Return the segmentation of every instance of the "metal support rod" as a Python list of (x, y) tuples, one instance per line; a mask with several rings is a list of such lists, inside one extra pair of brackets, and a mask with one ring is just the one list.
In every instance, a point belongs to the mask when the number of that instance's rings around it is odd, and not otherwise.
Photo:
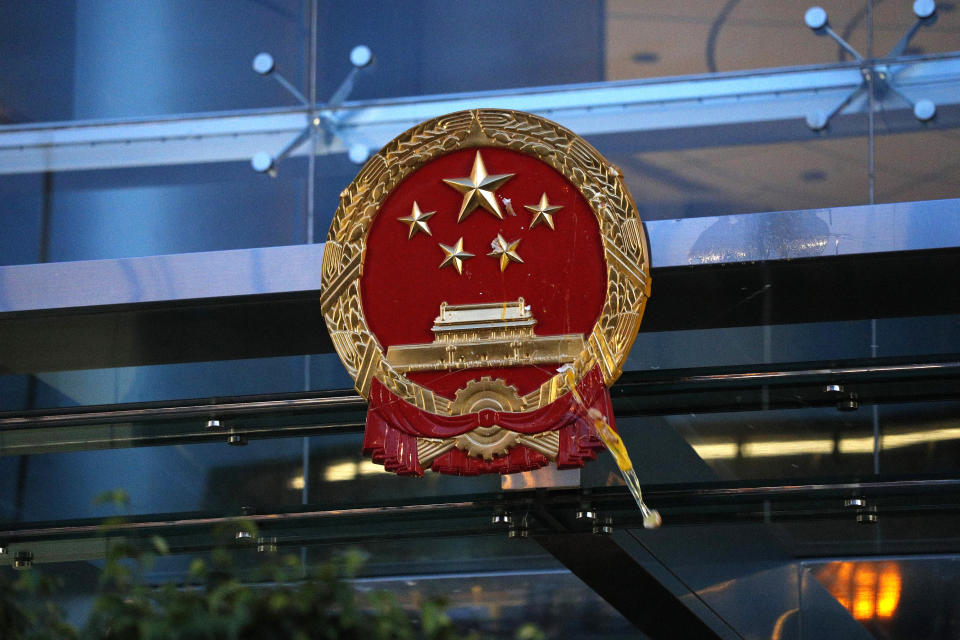
[(887, 56), (889, 58), (897, 57), (903, 54), (913, 37), (926, 20), (918, 19), (907, 31), (890, 51)]
[(325, 106), (327, 110), (332, 111), (338, 109), (343, 103), (353, 90), (356, 77), (361, 68), (353, 66), (344, 79), (331, 96)]
[[(316, 172), (319, 138), (316, 126), (310, 126), (310, 150), (306, 186), (305, 221), (304, 230), (305, 244), (310, 245), (314, 243)], [(311, 123), (315, 121), (316, 115), (318, 35), (318, 0), (310, 0), (310, 20), (308, 72), (308, 85), (310, 112), (308, 117)], [(310, 469), (311, 455), (310, 436), (304, 436), (301, 445), (301, 463), (303, 479), (303, 487), (301, 495), (301, 503), (305, 505), (310, 501), (310, 483), (311, 473)], [(312, 356), (308, 354), (303, 356), (303, 392), (309, 392), (312, 386)], [(306, 571), (307, 551), (305, 547), (301, 549), (301, 560)]]
[[(872, 206), (875, 202), (875, 143), (876, 77), (877, 69), (872, 65), (865, 76), (868, 101), (868, 178), (869, 202)], [(872, 10), (873, 0), (867, 0), (866, 5), (867, 27), (867, 55), (869, 59), (873, 60), (873, 15)]]
[[(299, 397), (247, 400), (240, 398), (223, 403), (175, 404), (164, 406), (132, 406), (124, 404), (86, 409), (58, 410), (54, 413), (0, 417), (0, 431), (8, 430), (146, 421), (181, 421), (194, 420), (203, 427), (213, 414), (220, 419), (238, 414), (248, 418), (273, 414), (289, 415), (318, 412), (364, 409), (366, 402), (352, 390), (325, 392), (312, 392)], [(895, 378), (948, 376), (960, 378), (960, 361), (901, 364), (870, 364), (858, 366), (793, 370), (777, 370), (674, 376), (630, 382), (628, 374), (614, 389), (629, 387), (629, 394), (640, 392), (646, 395), (660, 393), (659, 389), (702, 391), (709, 387), (726, 388), (733, 386), (739, 388), (808, 383), (822, 389), (821, 379), (868, 381), (873, 378)]]
[(304, 106), (309, 106), (308, 101), (298, 89), (277, 71), (275, 61), (272, 55), (265, 52), (261, 52), (253, 59), (252, 66), (253, 70), (260, 75), (272, 77)]
[[(845, 482), (814, 484), (702, 487), (679, 489), (647, 490), (653, 499), (670, 504), (672, 508), (685, 508), (698, 513), (705, 504), (730, 503), (755, 503), (765, 500), (783, 501), (781, 506), (798, 505), (798, 518), (810, 517), (809, 503), (811, 499), (823, 500), (833, 504), (836, 496), (853, 494), (868, 497), (872, 502), (887, 497), (946, 494), (953, 495), (960, 491), (960, 478), (930, 479), (926, 478), (868, 482)], [(416, 515), (423, 518), (435, 514), (444, 520), (452, 513), (461, 512), (471, 514), (488, 513), (503, 503), (503, 495), (492, 498), (479, 497), (471, 500), (438, 502), (414, 502), (392, 505), (384, 504), (302, 511), (293, 510), (243, 515), (243, 519), (261, 525), (279, 525), (329, 519), (339, 521), (353, 518), (398, 516), (404, 518)], [(103, 534), (104, 530), (101, 519), (92, 519), (76, 524), (47, 526), (27, 522), (19, 527), (12, 523), (6, 523), (6, 530), (0, 531), (0, 538), (7, 546), (29, 540)], [(164, 529), (193, 529), (197, 527), (222, 525), (236, 521), (238, 516), (193, 517), (185, 515), (177, 518), (132, 520), (115, 524), (109, 529), (111, 534), (121, 536), (134, 532)], [(571, 519), (577, 509), (579, 490), (561, 489), (547, 491), (545, 497), (570, 512)], [(624, 486), (591, 493), (591, 498), (605, 505), (632, 504), (632, 499)], [(515, 505), (508, 501), (505, 506), (509, 509), (529, 502), (531, 492), (517, 492)], [(902, 505), (902, 510), (925, 509), (921, 504)], [(832, 508), (826, 505), (824, 513), (835, 513)], [(948, 504), (943, 504), (942, 509), (956, 509)], [(742, 514), (738, 513), (732, 517), (739, 519)]]
[[(240, 400), (220, 403), (138, 407), (126, 407), (119, 405), (112, 407), (97, 407), (86, 411), (60, 412), (50, 414), (0, 418), (0, 430), (25, 428), (60, 427), (78, 424), (117, 423), (136, 421), (194, 420), (199, 423), (209, 415), (226, 416), (241, 414), (247, 417), (277, 413), (282, 414), (319, 411), (337, 411), (361, 409), (367, 405), (362, 397), (351, 392), (343, 391), (311, 397), (246, 401)], [(220, 420), (209, 420), (216, 423)], [(209, 425), (213, 428), (219, 425)]]
[(338, 130), (338, 120), (336, 116), (337, 111), (352, 91), (354, 84), (354, 80), (360, 69), (354, 66), (348, 73), (342, 82), (334, 92), (330, 99), (318, 113), (317, 116), (321, 126), (328, 139), (328, 144), (337, 136)]
[[(916, 103), (892, 83), (887, 83), (887, 88), (892, 92), (903, 100), (907, 104), (914, 108)], [(872, 200), (870, 204), (873, 204)]]
[(312, 129), (308, 127), (302, 131), (282, 148), (273, 158), (274, 162), (275, 163), (287, 157), (309, 137)]
[(292, 94), (303, 105), (307, 107), (310, 103), (297, 88), (278, 72), (273, 72), (271, 75), (274, 79)]
[(902, 55), (911, 40), (921, 26), (928, 25), (932, 25), (936, 19), (936, 3), (932, 0), (916, 0), (913, 4), (913, 11), (917, 18), (917, 20), (890, 51), (887, 57), (894, 57)]
[[(340, 136), (340, 119), (337, 114), (340, 108), (353, 90), (356, 77), (361, 70), (370, 66), (374, 59), (371, 50), (364, 45), (358, 45), (351, 50), (350, 57), (352, 67), (346, 76), (319, 113), (312, 121), (322, 127), (326, 135), (328, 144)], [(363, 145), (355, 144), (348, 147), (348, 156), (352, 162), (359, 164), (364, 163), (369, 155), (369, 150)]]
[(853, 58), (859, 62), (863, 62), (864, 58), (848, 43), (828, 25), (823, 27), (823, 31), (849, 53), (850, 53)]
[(830, 120), (845, 107), (859, 94), (862, 89), (858, 88), (845, 96), (833, 107), (827, 111), (817, 110), (807, 115), (806, 120), (809, 127), (814, 130), (820, 130), (826, 127)]

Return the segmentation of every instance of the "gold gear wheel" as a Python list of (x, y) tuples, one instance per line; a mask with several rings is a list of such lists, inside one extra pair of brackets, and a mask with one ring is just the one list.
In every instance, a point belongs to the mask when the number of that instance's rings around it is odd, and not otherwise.
[(501, 379), (493, 379), (487, 375), (477, 380), (471, 380), (462, 388), (456, 391), (454, 400), (451, 406), (453, 415), (459, 415), (478, 412), (484, 409), (490, 409), (498, 411), (517, 412), (521, 410), (523, 405), (516, 388)]
[[(500, 379), (494, 379), (485, 376), (478, 380), (471, 380), (461, 389), (456, 392), (452, 407), (454, 416), (486, 410), (513, 412), (521, 411), (522, 401), (515, 387)], [(455, 438), (455, 446), (473, 457), (481, 457), (486, 460), (490, 460), (497, 456), (504, 454), (515, 445), (520, 434), (504, 429), (496, 424), (488, 427), (479, 427)]]

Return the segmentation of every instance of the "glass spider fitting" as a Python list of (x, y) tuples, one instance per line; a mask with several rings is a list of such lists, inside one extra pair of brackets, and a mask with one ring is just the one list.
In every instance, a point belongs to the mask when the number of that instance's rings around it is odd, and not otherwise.
[[(263, 52), (254, 57), (252, 64), (253, 70), (260, 75), (272, 77), (292, 95), (308, 110), (309, 121), (306, 127), (295, 136), (276, 155), (262, 150), (251, 158), (251, 166), (256, 172), (277, 176), (277, 164), (292, 153), (311, 137), (315, 129), (322, 130), (328, 143), (340, 135), (340, 116), (338, 111), (353, 89), (356, 76), (361, 70), (370, 66), (375, 61), (371, 49), (364, 45), (358, 45), (351, 50), (350, 55), (351, 69), (327, 102), (320, 108), (311, 104), (303, 94), (277, 70), (275, 60), (271, 54)], [(365, 145), (357, 143), (348, 146), (348, 156), (356, 165), (365, 162), (369, 155), (369, 150)]]
[[(833, 39), (857, 61), (861, 64), (862, 81), (858, 87), (831, 108), (815, 110), (807, 115), (806, 122), (810, 129), (817, 131), (825, 129), (831, 119), (845, 107), (858, 97), (867, 93), (872, 84), (874, 96), (879, 102), (892, 93), (911, 106), (915, 117), (922, 122), (930, 121), (936, 114), (936, 106), (931, 100), (923, 99), (915, 101), (903, 93), (897, 85), (897, 76), (910, 65), (902, 65), (897, 68), (885, 63), (878, 64), (874, 59), (866, 59), (830, 27), (826, 11), (818, 6), (813, 6), (806, 11), (804, 18), (806, 25), (818, 35), (826, 35)], [(932, 25), (936, 19), (936, 3), (932, 0), (914, 0), (913, 11), (918, 19), (905, 33), (885, 58), (890, 59), (901, 56), (920, 27)]]

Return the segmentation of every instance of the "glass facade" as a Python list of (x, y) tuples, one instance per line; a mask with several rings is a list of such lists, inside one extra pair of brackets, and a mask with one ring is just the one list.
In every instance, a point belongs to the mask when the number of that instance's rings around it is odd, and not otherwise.
[[(116, 487), (130, 492), (129, 532), (157, 532), (174, 548), (149, 577), (154, 583), (183, 581), (192, 555), (210, 551), (213, 524), (251, 515), (278, 546), (318, 561), (352, 545), (371, 555), (356, 586), (388, 589), (407, 607), (431, 593), (447, 593), (458, 624), (504, 639), (529, 620), (554, 637), (662, 637), (651, 611), (677, 616), (678, 629), (705, 628), (718, 637), (907, 638), (922, 620), (925, 638), (954, 638), (957, 534), (960, 367), (960, 180), (960, 15), (949, 1), (925, 18), (925, 2), (823, 2), (829, 26), (812, 30), (804, 21), (808, 3), (737, 0), (660, 3), (631, 1), (335, 2), (300, 0), (121, 3), (99, 0), (0, 4), (0, 549), (0, 572), (20, 550), (32, 552), (36, 566), (65, 577), (67, 611), (82, 619), (92, 592), (86, 577), (104, 556), (91, 527), (112, 512), (92, 499)], [(641, 330), (612, 394), (618, 425), (650, 502), (665, 516), (662, 530), (645, 531), (609, 455), (571, 476), (517, 492), (498, 476), (396, 478), (360, 455), (365, 408), (327, 337), (318, 296), (321, 247), (343, 191), (368, 155), (418, 121), (474, 106), (534, 112), (579, 132), (621, 170), (645, 223), (651, 247), (653, 292)], [(591, 571), (589, 563), (653, 581), (634, 590)], [(349, 59), (358, 44), (371, 47), (375, 63), (355, 70)], [(262, 75), (250, 65), (261, 52), (272, 55), (273, 71)]]

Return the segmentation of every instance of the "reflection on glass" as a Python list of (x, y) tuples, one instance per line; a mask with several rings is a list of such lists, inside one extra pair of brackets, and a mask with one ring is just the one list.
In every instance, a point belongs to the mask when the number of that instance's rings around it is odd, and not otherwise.
[[(655, 149), (644, 149), (640, 140), (632, 153), (605, 152), (621, 169), (645, 221), (756, 212), (814, 209), (865, 204), (870, 200), (867, 173), (867, 140), (866, 136), (813, 138), (799, 120), (795, 129), (783, 128), (779, 141), (771, 142), (769, 133), (745, 128), (741, 139), (733, 146), (708, 126), (696, 130), (697, 147), (672, 149), (662, 145)], [(816, 236), (817, 221), (813, 221), (813, 233), (803, 227), (810, 222), (790, 219), (788, 228), (756, 229), (754, 242), (773, 243), (794, 241), (803, 233)], [(814, 255), (825, 248), (825, 244), (807, 249)], [(784, 232), (790, 235), (781, 239), (776, 236)]]
[[(643, 3), (630, 0), (606, 0), (606, 69), (609, 80), (696, 74), (711, 72), (828, 63), (851, 59), (834, 44), (812, 34), (804, 24), (804, 11), (816, 3), (825, 8), (835, 29), (856, 48), (865, 51), (866, 23), (862, 2), (843, 2), (839, 0), (794, 0), (775, 2), (760, 0), (742, 0), (731, 2), (704, 2), (700, 0), (682, 0), (665, 3)], [(913, 16), (908, 7), (900, 7), (909, 16)]]
[[(818, 408), (686, 414), (682, 415), (618, 417), (617, 426), (628, 450), (642, 452), (644, 461), (636, 461), (638, 477), (645, 487), (661, 484), (788, 478), (835, 478), (873, 473), (872, 425), (870, 411), (839, 412), (833, 407)], [(585, 471), (585, 486), (593, 484), (610, 485), (609, 472), (618, 475), (612, 464), (598, 465)], [(866, 440), (856, 443), (861, 451), (840, 453), (837, 448), (839, 441), (862, 438)]]
[(382, 465), (379, 465), (369, 460), (364, 459), (359, 461), (354, 460), (338, 461), (330, 461), (324, 470), (323, 477), (326, 482), (351, 481), (359, 477), (376, 474), (387, 474)]
[[(739, 456), (748, 457), (760, 457), (798, 455), (839, 453), (844, 454), (873, 452), (874, 439), (870, 437), (853, 437), (839, 439), (775, 440), (738, 443), (732, 442), (706, 443), (693, 445), (694, 449), (702, 459), (731, 459)], [(960, 439), (960, 427), (892, 433), (881, 436), (881, 448), (890, 449)]]
[(303, 84), (308, 40), (306, 4), (297, 0), (272, 0), (268, 2), (244, 2), (229, 8), (225, 4), (177, 0), (156, 4), (87, 0), (83, 2), (43, 2), (5, 3), (0, 9), (0, 37), (4, 55), (0, 57), (0, 123), (133, 117), (203, 111), (289, 106), (293, 101), (279, 86), (264, 82), (249, 67), (257, 50), (269, 50), (298, 85)]
[(899, 565), (895, 562), (862, 562), (840, 561), (827, 564), (815, 571), (815, 576), (837, 600), (846, 609), (858, 620), (885, 619), (892, 618), (896, 612), (900, 601), (902, 586), (902, 577)]
[(565, 569), (547, 569), (538, 571), (522, 570), (468, 573), (458, 576), (442, 575), (413, 575), (358, 580), (355, 585), (362, 590), (383, 590), (392, 593), (402, 606), (413, 608), (427, 598), (442, 596), (449, 604), (448, 612), (459, 628), (482, 632), (484, 637), (514, 638), (518, 628), (527, 623), (534, 623), (550, 638), (615, 638), (638, 637), (636, 629), (604, 600)]
[[(875, 151), (876, 155), (876, 198), (878, 202), (898, 202), (955, 198), (960, 194), (960, 181), (958, 169), (960, 162), (957, 151), (960, 134), (954, 128), (918, 126), (909, 107), (904, 105), (902, 109), (890, 111), (882, 111), (879, 117)], [(910, 226), (907, 231), (911, 236), (920, 239), (936, 233), (936, 227), (924, 225), (919, 221)]]

